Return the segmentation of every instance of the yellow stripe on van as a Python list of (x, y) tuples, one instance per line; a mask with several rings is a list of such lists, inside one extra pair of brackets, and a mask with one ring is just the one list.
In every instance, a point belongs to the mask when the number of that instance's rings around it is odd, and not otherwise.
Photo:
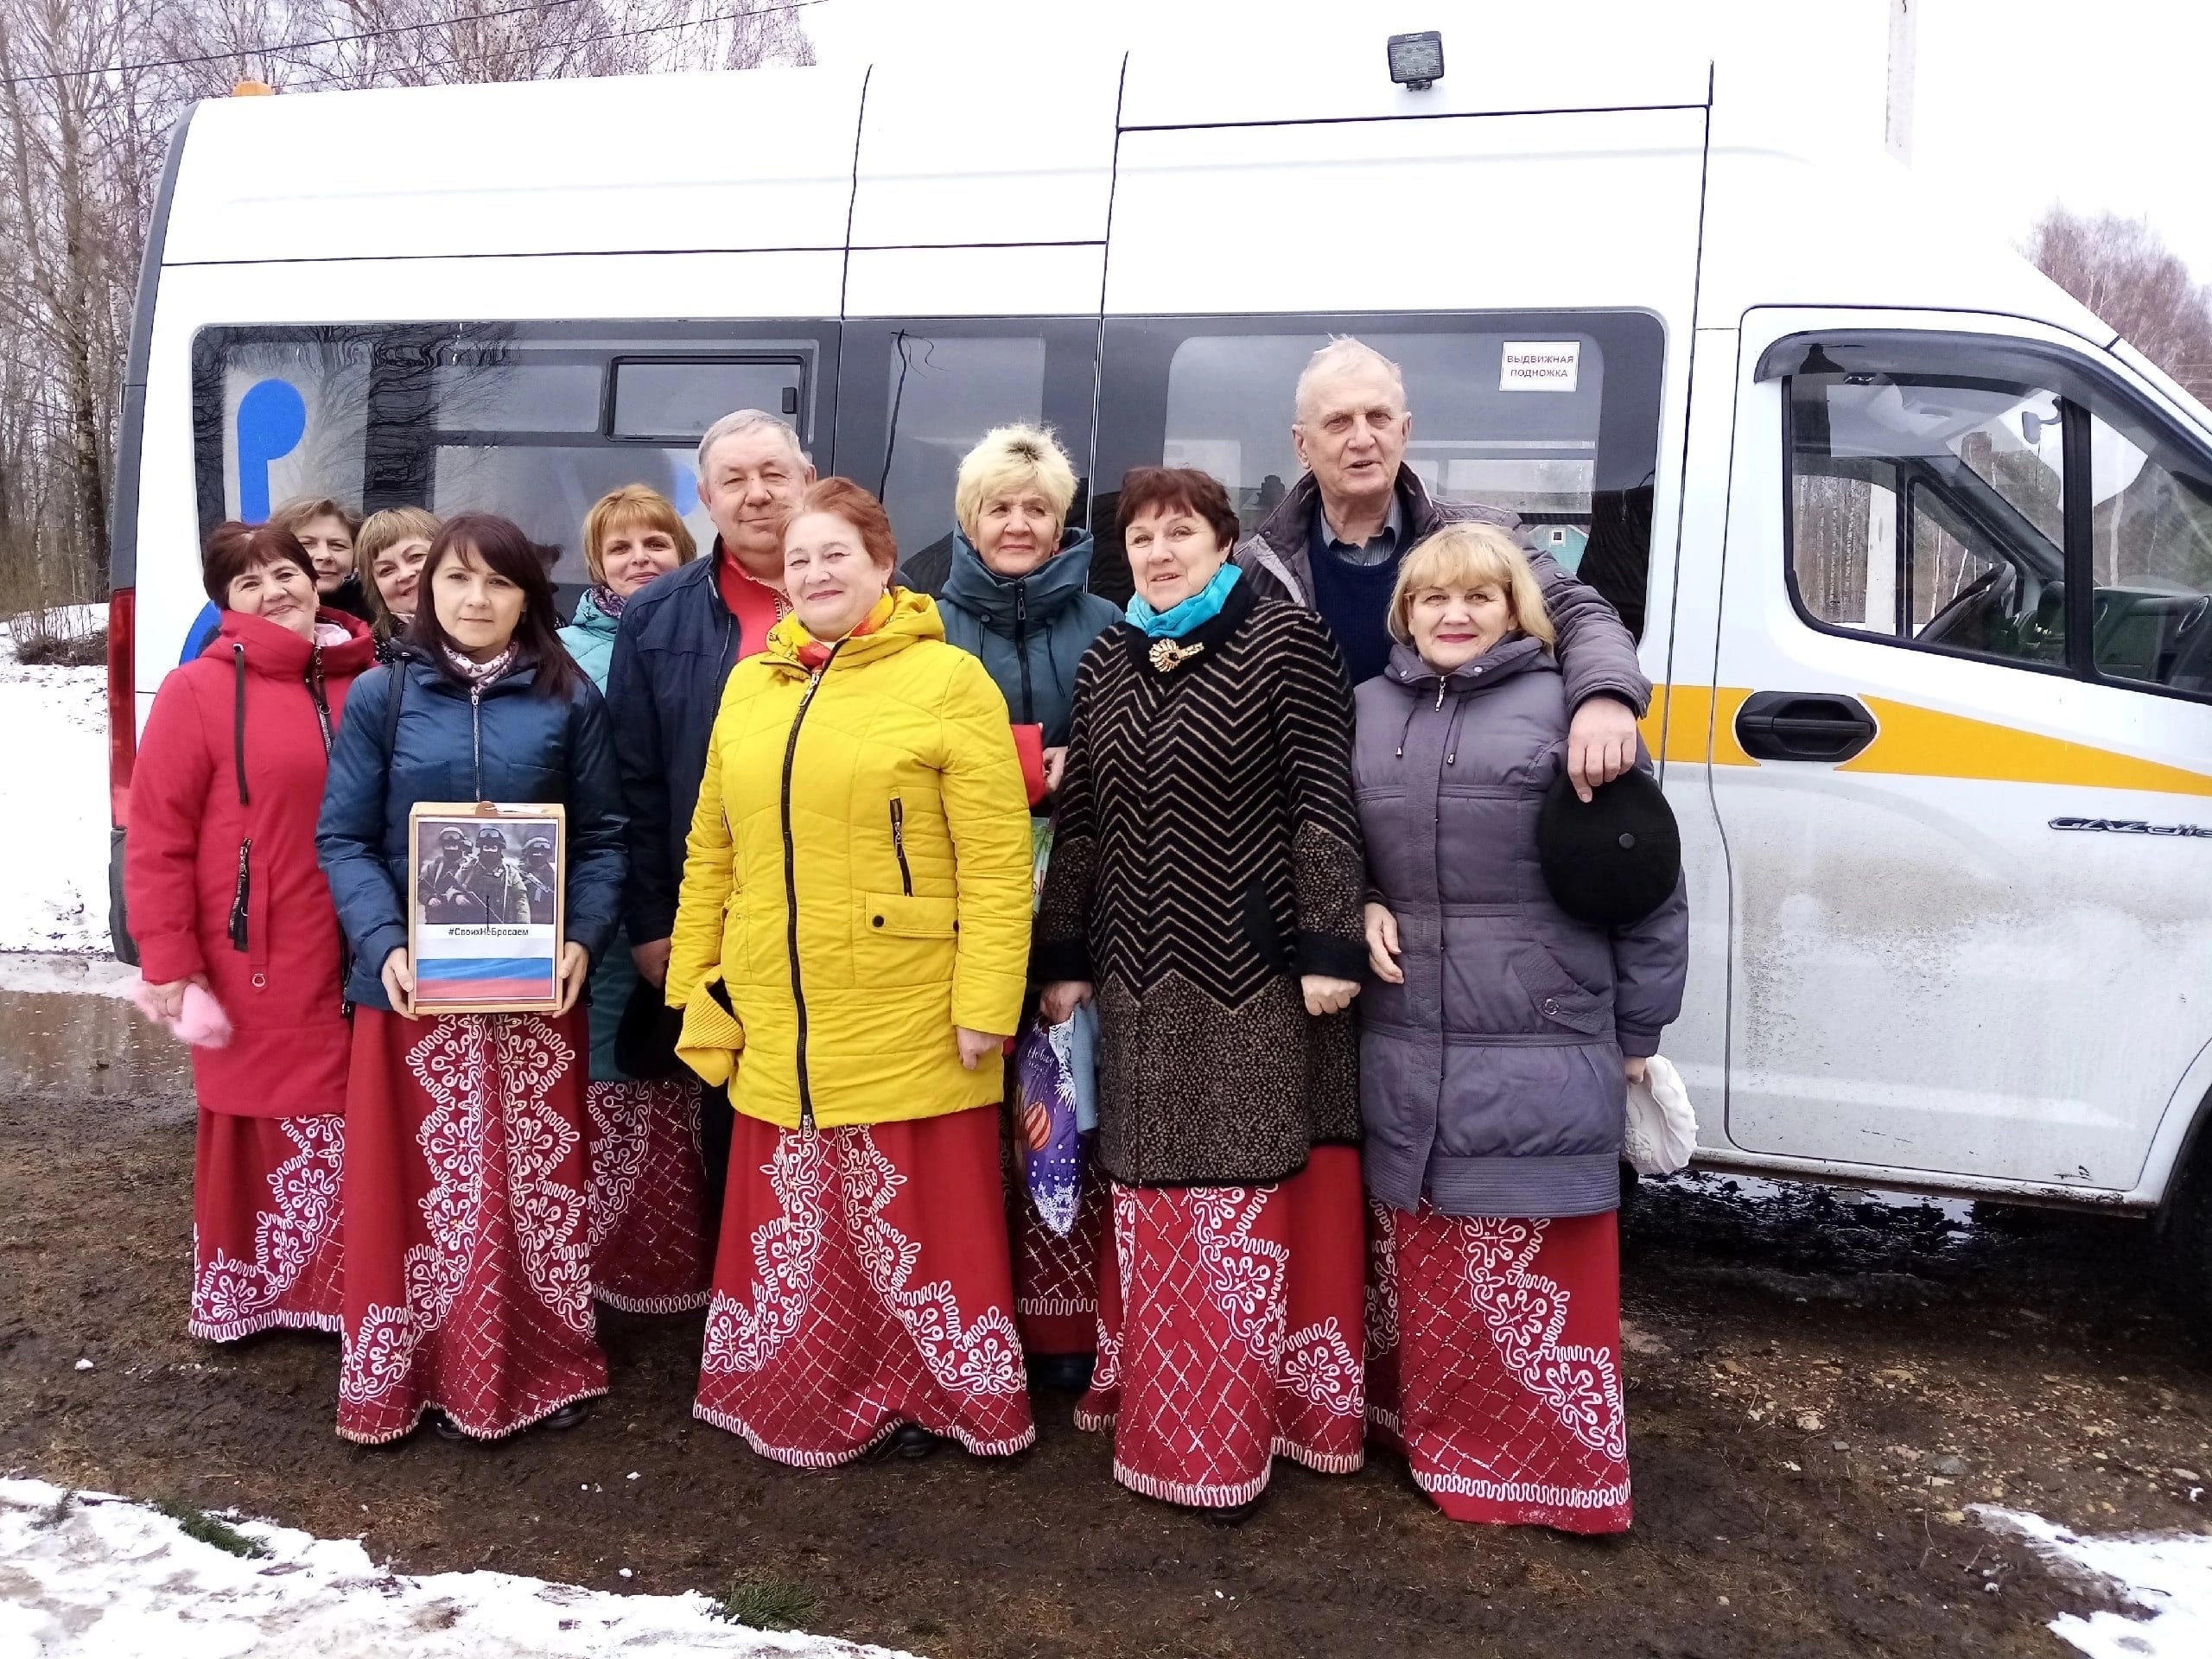
[(1640, 723), (1644, 743), (1656, 759), (1692, 763), (1707, 763), (1708, 733), (1713, 747), (1711, 764), (1750, 766), (1758, 763), (1738, 746), (1733, 728), (1737, 714), (1751, 692), (1747, 689), (1682, 684), (1654, 686), (1648, 711)]
[(1836, 768), (1840, 771), (2064, 785), (2212, 797), (2212, 776), (2079, 743), (1869, 696), (1863, 700), (1878, 723), (1878, 735), (1866, 749)]

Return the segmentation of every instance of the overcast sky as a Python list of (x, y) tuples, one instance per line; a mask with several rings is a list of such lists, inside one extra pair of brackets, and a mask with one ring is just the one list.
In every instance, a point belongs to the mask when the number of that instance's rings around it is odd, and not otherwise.
[[(1007, 52), (1045, 64), (1070, 54), (1144, 45), (1217, 53), (1231, 74), (1239, 41), (1268, 30), (1339, 53), (1349, 66), (1382, 72), (1383, 36), (1396, 30), (1435, 28), (1444, 32), (1447, 60), (1486, 49), (1565, 67), (1593, 41), (1634, 52), (1649, 41), (1717, 58), (1724, 99), (1732, 74), (1784, 87), (1804, 114), (1808, 146), (1878, 150), (1883, 136), (1888, 0), (1522, 0), (1512, 5), (1470, 0), (824, 0), (802, 14), (823, 62)], [(1961, 213), (2015, 244), (2050, 203), (2147, 217), (2203, 280), (2212, 280), (2212, 145), (2205, 137), (2212, 71), (2212, 3), (2180, 0), (1920, 0), (1913, 167), (1928, 181), (1955, 193)]]

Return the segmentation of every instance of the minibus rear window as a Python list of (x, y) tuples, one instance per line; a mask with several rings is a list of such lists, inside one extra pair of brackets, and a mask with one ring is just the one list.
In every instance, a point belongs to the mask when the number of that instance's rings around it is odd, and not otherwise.
[(445, 516), (473, 508), (511, 516), (539, 543), (559, 550), (556, 580), (581, 584), (588, 575), (579, 538), (584, 512), (607, 490), (642, 482), (666, 494), (685, 515), (702, 550), (715, 534), (696, 497), (696, 445), (711, 420), (738, 407), (760, 407), (790, 419), (810, 445), (827, 417), (821, 364), (835, 359), (834, 322), (753, 323), (467, 321), (445, 324), (204, 329), (194, 342), (196, 472), (202, 535), (225, 517), (257, 521), (289, 497), (322, 494), (368, 512), (397, 505), (424, 505)]

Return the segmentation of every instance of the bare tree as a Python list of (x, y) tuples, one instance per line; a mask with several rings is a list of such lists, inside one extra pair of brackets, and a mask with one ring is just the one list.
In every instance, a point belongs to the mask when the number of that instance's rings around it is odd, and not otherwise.
[(2212, 403), (2212, 293), (2195, 281), (2187, 265), (2145, 221), (2108, 213), (2094, 217), (2075, 215), (2055, 205), (2036, 226), (2024, 250), (2038, 268), (2200, 399)]
[(560, 78), (812, 61), (795, 0), (0, 0), (0, 595), (33, 592), (90, 599), (105, 592), (115, 430), (138, 261), (169, 129), (189, 103), (251, 79), (294, 91)]

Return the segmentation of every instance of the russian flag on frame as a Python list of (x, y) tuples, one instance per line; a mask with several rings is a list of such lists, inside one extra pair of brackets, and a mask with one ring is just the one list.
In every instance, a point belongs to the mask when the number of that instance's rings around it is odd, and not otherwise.
[(557, 1002), (559, 993), (555, 955), (556, 929), (550, 925), (451, 925), (433, 924), (420, 927), (416, 941), (415, 1001), (418, 1007), (492, 1003)]

